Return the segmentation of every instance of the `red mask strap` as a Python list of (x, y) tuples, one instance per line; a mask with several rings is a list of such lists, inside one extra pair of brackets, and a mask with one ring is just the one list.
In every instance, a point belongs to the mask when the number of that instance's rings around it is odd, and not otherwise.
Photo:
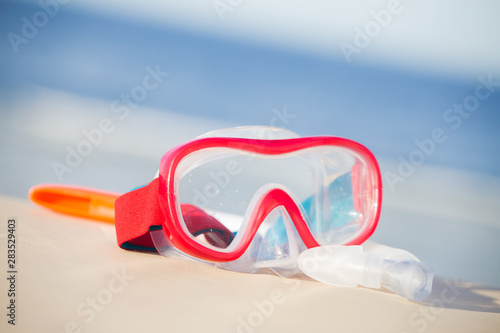
[(151, 227), (156, 227), (161, 228), (163, 219), (159, 203), (158, 195), (159, 179), (157, 178), (147, 185), (124, 194), (119, 197), (115, 203), (115, 224), (118, 244), (121, 248), (128, 249), (148, 250), (155, 251), (155, 248), (149, 232)]

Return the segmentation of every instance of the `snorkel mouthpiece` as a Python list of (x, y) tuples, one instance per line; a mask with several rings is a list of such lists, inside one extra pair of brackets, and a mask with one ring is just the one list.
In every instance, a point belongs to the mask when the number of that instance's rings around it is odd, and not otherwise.
[(326, 246), (316, 247), (302, 252), (298, 259), (298, 267), (308, 276), (321, 282), (335, 286), (350, 287), (364, 286), (370, 288), (378, 289), (382, 287), (413, 301), (421, 301), (430, 295), (432, 289), (433, 271), (425, 264), (420, 262), (417, 258), (407, 251), (392, 248), (377, 244), (371, 243), (367, 246)]
[(388, 283), (382, 284), (383, 287), (392, 291), (399, 295), (414, 301), (421, 301), (428, 297), (431, 293), (432, 289), (433, 273), (431, 269), (425, 264), (417, 261), (411, 260), (398, 261), (384, 260), (384, 263), (390, 267), (382, 272), (384, 279)]

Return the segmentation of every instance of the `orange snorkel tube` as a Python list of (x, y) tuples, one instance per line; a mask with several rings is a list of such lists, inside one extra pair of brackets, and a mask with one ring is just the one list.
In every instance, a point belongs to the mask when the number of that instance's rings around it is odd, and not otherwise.
[(82, 187), (69, 185), (47, 184), (41, 184), (31, 188), (28, 197), (34, 203), (57, 212), (80, 217), (114, 223), (114, 203), (121, 194)]

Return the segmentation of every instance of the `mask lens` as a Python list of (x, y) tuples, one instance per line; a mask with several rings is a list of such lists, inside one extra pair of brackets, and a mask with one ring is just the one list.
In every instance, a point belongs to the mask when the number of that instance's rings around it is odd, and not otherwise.
[[(375, 174), (361, 157), (346, 148), (327, 146), (303, 149), (296, 152), (272, 156), (247, 152), (235, 149), (219, 148), (209, 148), (190, 154), (178, 165), (175, 177), (178, 199), (181, 208), (185, 231), (203, 246), (229, 251), (232, 244), (237, 243), (240, 235), (247, 227), (252, 201), (263, 194), (263, 189), (276, 184), (290, 193), (303, 213), (314, 237), (320, 245), (344, 244), (355, 238), (373, 219), (376, 206), (376, 194), (372, 186), (375, 180)], [(183, 207), (193, 207), (197, 213), (187, 213)]]

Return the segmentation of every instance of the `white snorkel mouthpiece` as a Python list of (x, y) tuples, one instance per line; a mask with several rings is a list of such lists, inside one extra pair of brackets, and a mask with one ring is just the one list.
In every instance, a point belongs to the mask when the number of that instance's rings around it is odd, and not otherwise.
[(376, 289), (383, 287), (399, 295), (414, 301), (420, 301), (429, 296), (432, 290), (433, 272), (427, 265), (421, 262), (412, 254), (406, 251), (389, 247), (371, 242), (367, 242), (362, 246), (322, 246), (306, 250), (299, 255), (298, 265), (302, 272), (314, 279), (327, 284), (344, 287), (355, 287), (359, 285)]

